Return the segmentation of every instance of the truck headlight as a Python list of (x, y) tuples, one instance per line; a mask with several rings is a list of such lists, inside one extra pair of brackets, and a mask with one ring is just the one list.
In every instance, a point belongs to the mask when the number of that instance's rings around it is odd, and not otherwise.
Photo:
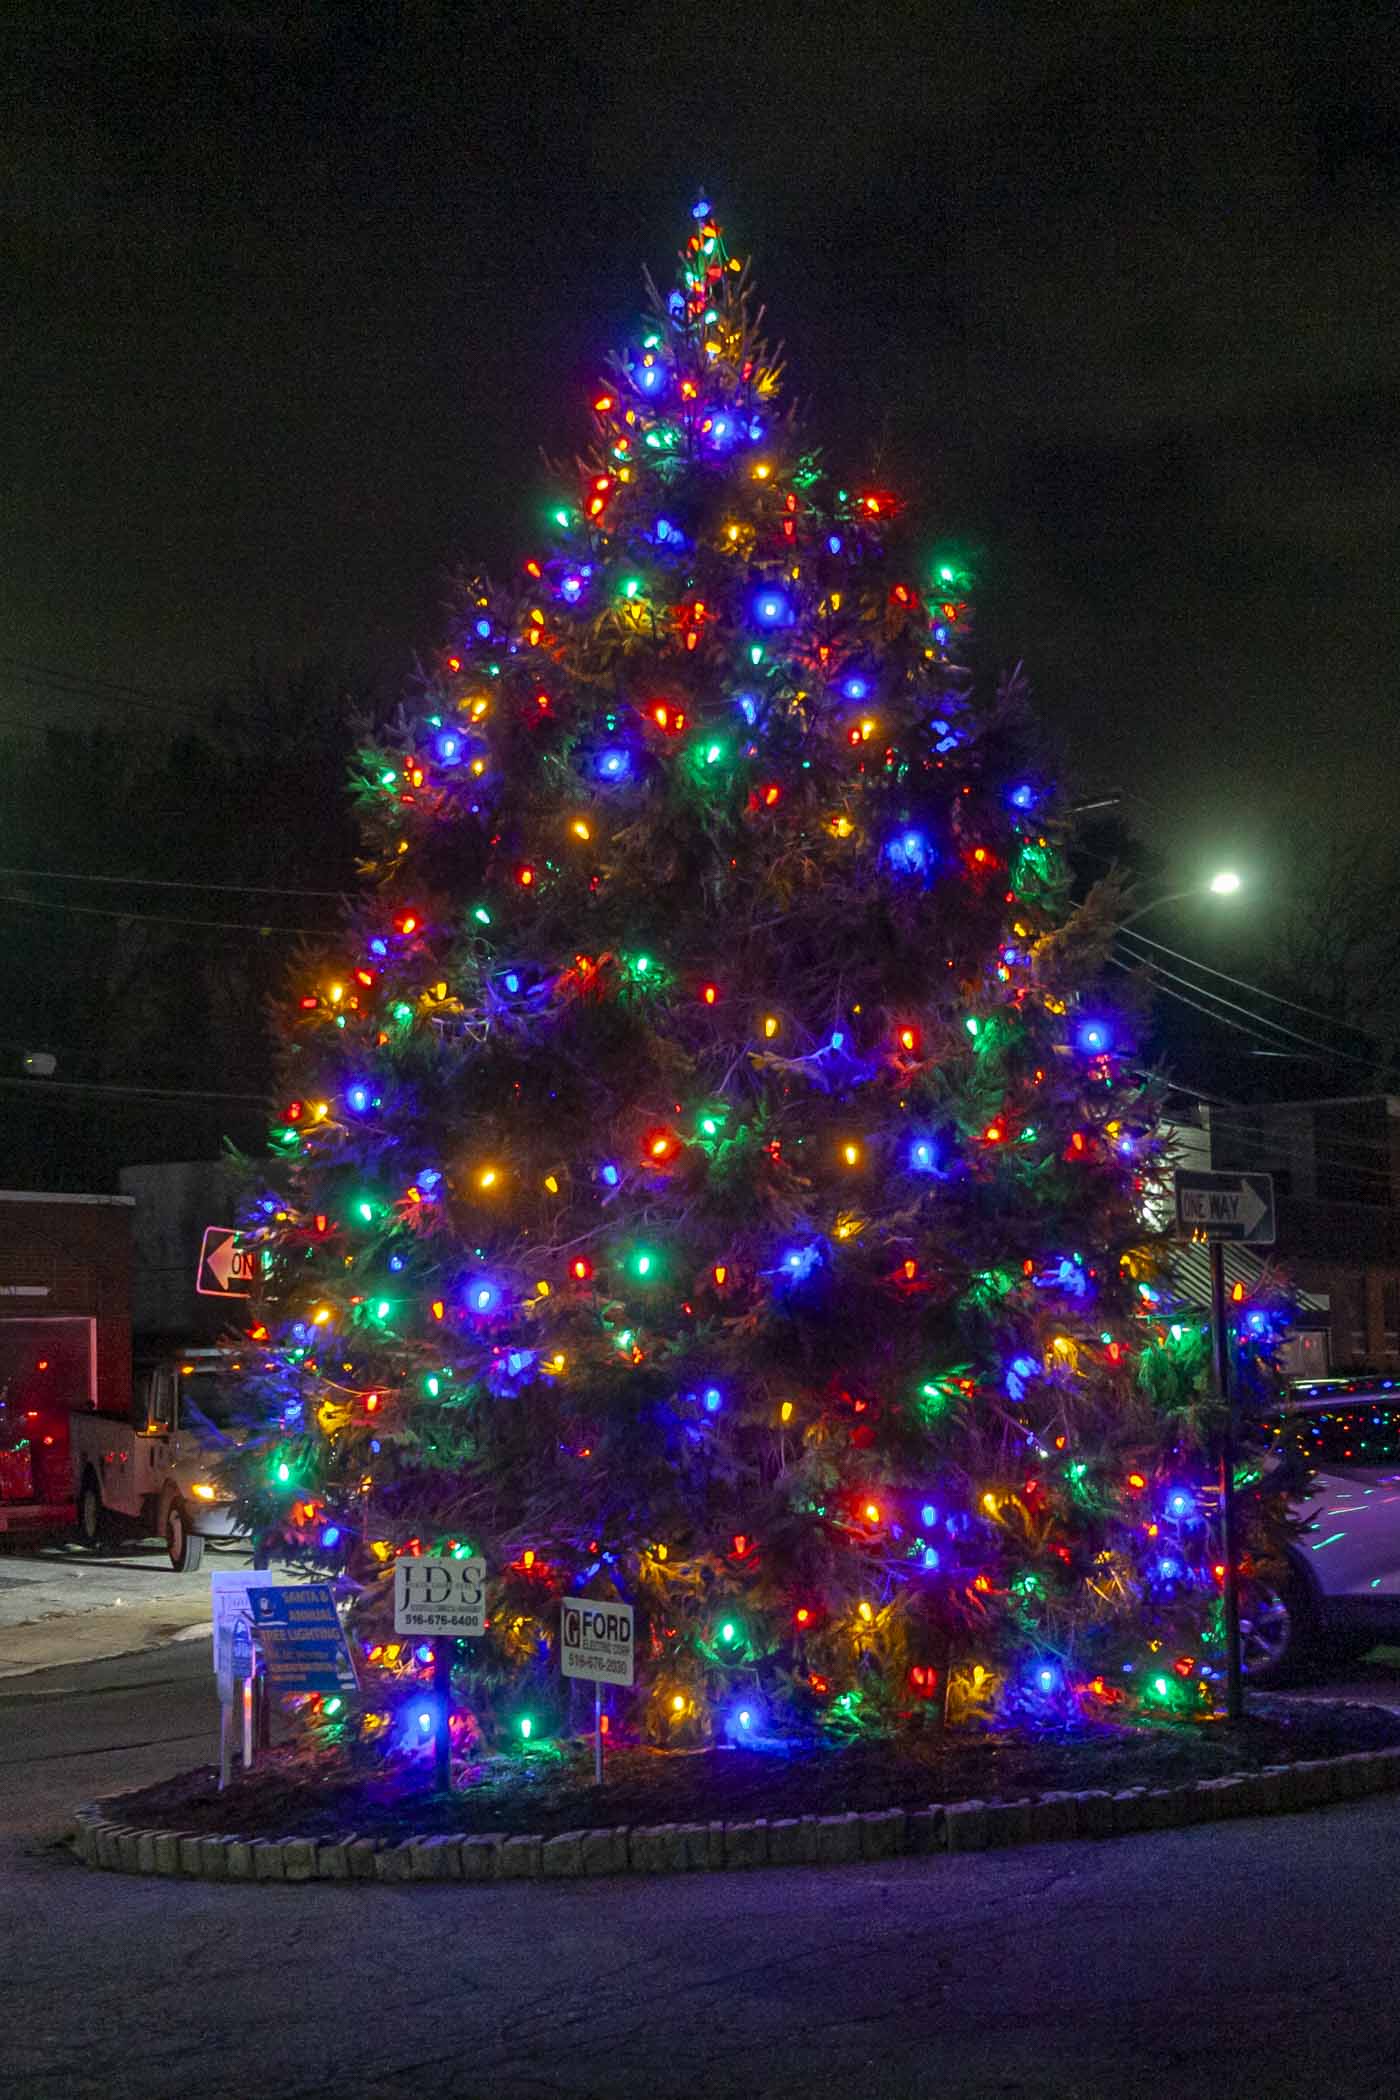
[(197, 1482), (192, 1485), (191, 1492), (195, 1498), (205, 1502), (213, 1502), (216, 1498), (216, 1489), (211, 1484), (204, 1482)]

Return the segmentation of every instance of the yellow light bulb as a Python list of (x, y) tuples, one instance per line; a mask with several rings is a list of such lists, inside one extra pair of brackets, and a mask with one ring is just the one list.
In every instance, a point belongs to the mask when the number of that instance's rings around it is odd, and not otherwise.
[(332, 983), (328, 988), (328, 996), (332, 1004), (339, 1004), (344, 996), (344, 987), (339, 983)]
[(314, 1103), (312, 1111), (314, 1120), (319, 1121), (325, 1119), (329, 1113), (329, 1104), (324, 1101)]
[(589, 825), (582, 818), (573, 822), (572, 828), (573, 832), (577, 837), (586, 842), (592, 837)]
[(873, 1622), (873, 1611), (869, 1603), (862, 1601), (859, 1606), (859, 1616), (864, 1623), (868, 1624)]
[(540, 1297), (548, 1297), (550, 1294), (550, 1285), (546, 1280), (540, 1279), (536, 1285), (536, 1294)]
[(481, 1170), (478, 1178), (481, 1189), (488, 1190), (495, 1186), (499, 1178), (498, 1171), (495, 1167), (487, 1167)]
[(764, 462), (758, 462), (753, 469), (753, 476), (756, 480), (765, 481), (771, 476), (772, 471), (771, 464)]
[(680, 1713), (684, 1711), (685, 1701), (683, 1695), (678, 1693), (672, 1696), (671, 1705), (673, 1712)]
[(555, 1175), (550, 1174), (545, 1177), (544, 1186), (547, 1192), (556, 1195), (559, 1191), (559, 1183)]
[(765, 1017), (763, 1024), (763, 1031), (766, 1038), (771, 1040), (778, 1034), (780, 1024), (777, 1017), (770, 1015)]
[(843, 1146), (843, 1156), (847, 1165), (854, 1167), (860, 1162), (860, 1149), (857, 1144), (848, 1142)]
[(793, 1402), (786, 1401), (781, 1404), (780, 1413), (780, 1419), (785, 1424), (791, 1420), (793, 1413)]

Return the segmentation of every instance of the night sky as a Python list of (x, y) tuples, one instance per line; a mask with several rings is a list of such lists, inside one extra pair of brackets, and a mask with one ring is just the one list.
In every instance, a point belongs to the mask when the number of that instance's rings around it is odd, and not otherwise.
[[(1024, 658), (1085, 792), (1120, 785), (1183, 881), (1222, 852), (1277, 873), (1300, 831), (1388, 810), (1397, 773), (1397, 235), (1400, 231), (1400, 17), (1393, 6), (1050, 6), (913, 6), (614, 7), (42, 5), (10, 0), (0, 32), (6, 297), (0, 587), (4, 660), (183, 695), (236, 679), (253, 651), (276, 663), (329, 651), (395, 678), (436, 635), (445, 568), (461, 555), (502, 567), (526, 554), (547, 485), (538, 462), (584, 441), (586, 387), (639, 311), (642, 264), (666, 280), (697, 182), (708, 186), (735, 252), (753, 255), (770, 322), (832, 460), (919, 492), (929, 537), (980, 549), (991, 638)], [(0, 716), (7, 723), (77, 706), (0, 668)]]

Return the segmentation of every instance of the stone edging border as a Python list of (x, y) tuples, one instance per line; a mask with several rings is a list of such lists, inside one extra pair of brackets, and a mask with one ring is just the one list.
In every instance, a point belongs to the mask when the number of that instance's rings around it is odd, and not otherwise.
[(825, 1866), (1079, 1838), (1101, 1838), (1244, 1816), (1292, 1812), (1400, 1788), (1400, 1744), (1383, 1749), (1266, 1767), (1170, 1787), (1049, 1793), (1030, 1800), (956, 1803), (817, 1816), (582, 1830), (554, 1835), (420, 1835), (389, 1842), (357, 1835), (322, 1841), (298, 1836), (253, 1839), (131, 1827), (104, 1811), (118, 1809), (121, 1799), (77, 1809), (73, 1848), (84, 1865), (102, 1870), (225, 1882), (451, 1881), (477, 1883), (812, 1864)]

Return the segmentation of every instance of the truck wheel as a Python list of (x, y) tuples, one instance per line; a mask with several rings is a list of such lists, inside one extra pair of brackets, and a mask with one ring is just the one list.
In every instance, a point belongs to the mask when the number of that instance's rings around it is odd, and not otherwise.
[(79, 1492), (77, 1511), (77, 1532), (79, 1544), (92, 1551), (100, 1551), (107, 1545), (109, 1528), (98, 1483), (94, 1475), (89, 1471), (84, 1473)]
[(171, 1504), (166, 1517), (165, 1537), (172, 1568), (177, 1573), (196, 1572), (203, 1561), (204, 1538), (191, 1529), (183, 1505), (177, 1501)]

